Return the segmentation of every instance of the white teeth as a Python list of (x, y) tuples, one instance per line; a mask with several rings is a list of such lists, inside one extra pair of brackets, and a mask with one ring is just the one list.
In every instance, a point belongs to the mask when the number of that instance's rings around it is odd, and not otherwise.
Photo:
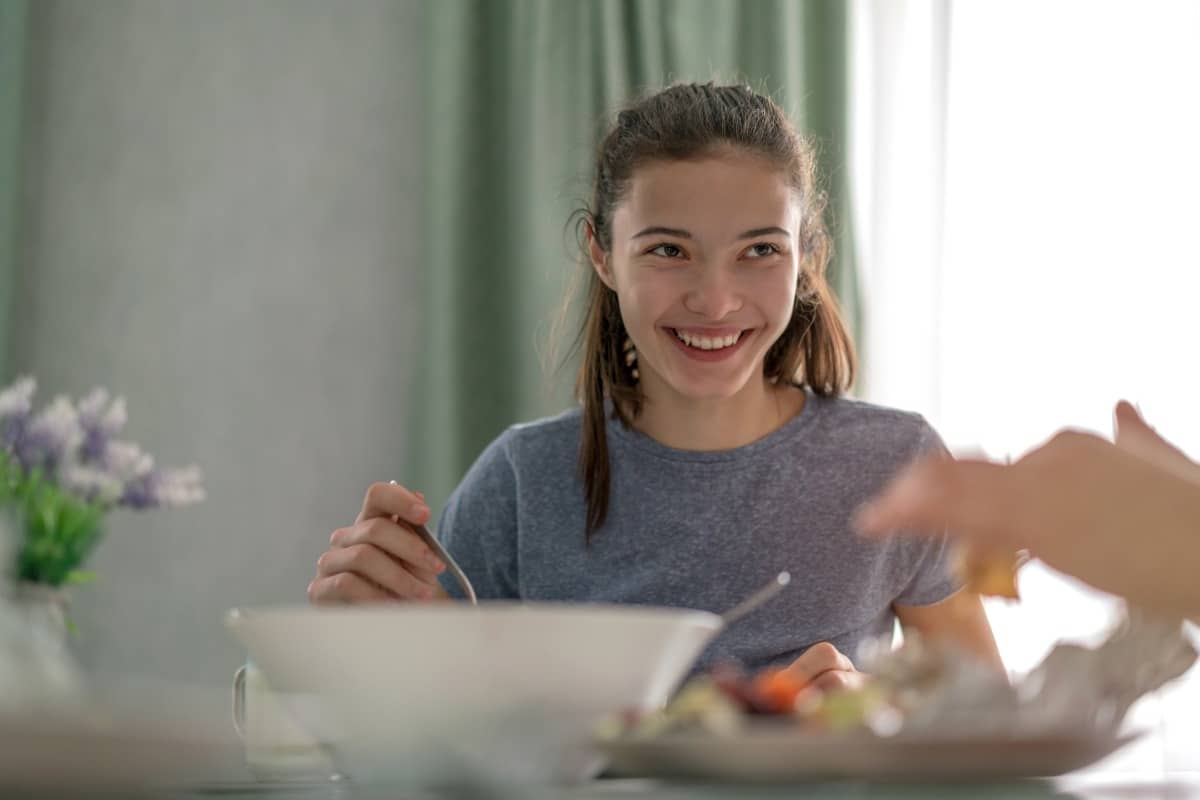
[(740, 333), (731, 334), (720, 338), (713, 338), (701, 336), (694, 336), (679, 330), (675, 329), (674, 332), (677, 338), (689, 346), (697, 349), (708, 350), (722, 349), (736, 344), (740, 337)]

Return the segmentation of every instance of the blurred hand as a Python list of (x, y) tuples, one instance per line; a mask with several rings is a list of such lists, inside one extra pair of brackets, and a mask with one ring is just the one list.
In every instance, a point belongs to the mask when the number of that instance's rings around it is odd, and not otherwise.
[(827, 642), (822, 642), (811, 647), (784, 669), (785, 673), (799, 684), (825, 691), (856, 689), (864, 683), (864, 675), (858, 672), (849, 658), (843, 654), (833, 645)]
[(330, 538), (330, 548), (318, 558), (316, 576), (307, 588), (309, 601), (317, 604), (385, 602), (400, 600), (425, 601), (445, 596), (436, 576), (445, 570), (445, 566), (414, 532), (414, 526), (424, 524), (432, 515), (422, 495), (395, 484), (375, 483), (367, 490), (361, 510), (353, 526), (334, 531)]
[(1190, 459), (1180, 450), (1162, 437), (1144, 419), (1136, 408), (1127, 401), (1120, 401), (1114, 411), (1114, 440), (1117, 446), (1185, 479), (1200, 484), (1200, 465)]
[(1123, 404), (1117, 408), (1118, 445), (1082, 432), (1063, 432), (1009, 466), (977, 460), (925, 459), (905, 470), (857, 515), (856, 525), (867, 535), (882, 536), (903, 529), (934, 536), (945, 530), (975, 546), (1009, 553), (1024, 548), (1053, 567), (1149, 609), (1194, 617), (1200, 613), (1200, 584), (1194, 575), (1200, 566), (1200, 484), (1185, 477), (1191, 463)]

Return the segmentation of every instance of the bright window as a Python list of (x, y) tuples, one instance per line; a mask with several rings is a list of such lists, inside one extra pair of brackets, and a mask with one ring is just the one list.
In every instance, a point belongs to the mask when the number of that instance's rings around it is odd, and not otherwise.
[[(864, 96), (857, 101), (860, 214), (866, 224), (864, 278), (868, 318), (866, 396), (870, 399), (924, 412), (953, 449), (976, 448), (996, 457), (1017, 456), (1065, 424), (1111, 434), (1110, 409), (1120, 397), (1137, 402), (1150, 422), (1194, 457), (1200, 457), (1200, 247), (1200, 3), (1175, 0), (1022, 2), (900, 2), (905, 12), (883, 3), (858, 3), (859, 43), (856, 70)], [(1038, 567), (1023, 575), (1024, 604), (988, 609), (1010, 667), (1027, 670), (1061, 637), (1087, 639), (1106, 627), (1115, 608), (1112, 601)], [(1200, 679), (1194, 675), (1165, 702), (1144, 704), (1138, 720), (1165, 730), (1165, 763), (1176, 768), (1200, 769), (1199, 729), (1179, 706), (1200, 710)]]

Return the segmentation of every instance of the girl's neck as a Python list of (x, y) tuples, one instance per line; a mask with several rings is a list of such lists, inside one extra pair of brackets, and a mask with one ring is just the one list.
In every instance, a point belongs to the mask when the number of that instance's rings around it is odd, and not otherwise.
[(698, 399), (682, 397), (664, 386), (663, 390), (645, 398), (640, 414), (633, 421), (633, 427), (665, 446), (681, 450), (704, 451), (729, 450), (749, 444), (775, 431), (801, 411), (806, 399), (805, 391), (794, 386), (772, 384), (764, 378), (760, 381), (752, 381), (734, 396), (723, 398)]

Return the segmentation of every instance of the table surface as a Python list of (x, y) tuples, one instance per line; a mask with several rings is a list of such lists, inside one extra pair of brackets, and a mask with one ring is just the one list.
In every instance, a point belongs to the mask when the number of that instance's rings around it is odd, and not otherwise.
[[(773, 786), (720, 783), (692, 784), (646, 780), (600, 780), (574, 788), (479, 786), (448, 792), (424, 792), (359, 786), (345, 780), (316, 783), (254, 783), (246, 764), (246, 754), (224, 717), (214, 721), (226, 739), (214, 760), (188, 773), (182, 788), (158, 792), (99, 791), (94, 773), (129, 777), (150, 755), (141, 741), (100, 754), (92, 739), (80, 739), (69, 753), (60, 739), (33, 748), (32, 755), (41, 756), (43, 769), (31, 771), (41, 790), (12, 785), (10, 780), (26, 762), (19, 744), (32, 742), (28, 728), (9, 730), (0, 767), (0, 800), (66, 800), (70, 798), (141, 800), (437, 800), (443, 798), (513, 800), (682, 800), (687, 797), (708, 800), (799, 798), (909, 798), (991, 800), (995, 798), (1077, 798), (1081, 800), (1109, 800), (1113, 798), (1161, 798), (1165, 800), (1200, 800), (1200, 680), (1188, 685), (1191, 694), (1152, 699), (1142, 706), (1143, 715), (1131, 714), (1131, 728), (1146, 732), (1144, 736), (1092, 766), (1057, 779), (1004, 782), (916, 783), (848, 781), (818, 782)], [(228, 698), (222, 691), (220, 697), (200, 696), (204, 709), (223, 708)], [(190, 761), (191, 753), (186, 747), (182, 754)]]
[(1005, 782), (923, 783), (872, 783), (847, 781), (768, 786), (717, 784), (681, 784), (642, 780), (599, 781), (575, 788), (527, 787), (466, 787), (453, 791), (410, 791), (341, 783), (301, 784), (222, 783), (137, 795), (76, 790), (0, 792), (3, 797), (21, 797), (27, 800), (65, 800), (77, 798), (100, 800), (119, 797), (131, 800), (491, 800), (692, 800), (781, 800), (787, 798), (847, 800), (893, 798), (901, 800), (1001, 800), (1036, 800), (1044, 798), (1099, 800), (1130, 798), (1137, 800), (1200, 800), (1200, 772), (1145, 774), (1125, 772), (1096, 773), (1087, 771), (1056, 779)]

